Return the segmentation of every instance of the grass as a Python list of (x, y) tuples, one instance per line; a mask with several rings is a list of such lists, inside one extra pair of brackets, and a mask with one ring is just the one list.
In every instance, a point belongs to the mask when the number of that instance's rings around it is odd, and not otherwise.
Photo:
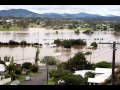
[(32, 77), (36, 76), (40, 74), (39, 72), (36, 73), (30, 72), (30, 76)]
[(38, 28), (42, 27), (41, 26), (41, 25), (34, 24), (30, 24), (29, 27)]
[(48, 85), (55, 85), (55, 81), (54, 83), (53, 78), (49, 78), (48, 83)]
[(0, 26), (0, 31), (21, 31), (20, 28), (19, 28), (16, 26), (12, 26), (8, 29), (4, 29), (3, 26)]

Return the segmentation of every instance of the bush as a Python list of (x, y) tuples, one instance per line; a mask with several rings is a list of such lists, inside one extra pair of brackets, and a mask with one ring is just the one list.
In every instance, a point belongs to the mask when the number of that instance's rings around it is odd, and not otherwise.
[(17, 79), (18, 77), (14, 72), (10, 72), (11, 79), (12, 81)]
[(31, 67), (31, 71), (35, 73), (38, 72), (39, 67), (36, 65), (32, 65)]
[(6, 70), (10, 71), (9, 72), (10, 74), (10, 72), (15, 70), (16, 67), (15, 64), (10, 64), (10, 65), (6, 67)]
[(22, 68), (25, 69), (29, 70), (32, 65), (30, 62), (26, 62), (22, 64)]
[(10, 74), (5, 74), (5, 78), (10, 78), (11, 77)]
[(102, 61), (97, 63), (96, 62), (95, 67), (102, 68), (111, 68), (111, 66), (112, 68), (111, 63), (104, 61)]
[(56, 65), (57, 63), (57, 62), (54, 57), (48, 56), (46, 57), (48, 58), (44, 57), (40, 62), (46, 64), (47, 62), (47, 58), (48, 60), (48, 65)]
[(96, 42), (91, 43), (91, 46), (93, 46), (93, 48), (97, 48), (98, 46)]
[(85, 75), (84, 79), (86, 83), (88, 80), (88, 78), (94, 78), (95, 77), (95, 73), (90, 72), (86, 72)]
[(15, 74), (20, 75), (22, 71), (22, 69), (20, 68), (16, 68), (15, 70)]

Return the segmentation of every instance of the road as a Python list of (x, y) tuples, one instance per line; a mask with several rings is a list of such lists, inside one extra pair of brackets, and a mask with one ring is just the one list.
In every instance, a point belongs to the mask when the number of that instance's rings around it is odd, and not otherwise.
[[(39, 70), (40, 74), (34, 77), (29, 81), (24, 81), (20, 84), (23, 85), (46, 85), (48, 83), (45, 83), (47, 79), (47, 75), (46, 68), (44, 67), (40, 67), (40, 68)], [(57, 69), (54, 67), (49, 67), (49, 69)]]
[(34, 77), (29, 81), (24, 81), (20, 84), (23, 85), (45, 85), (45, 81), (47, 80), (46, 77), (47, 77), (46, 73), (47, 75), (46, 70), (45, 70), (43, 71), (38, 75)]

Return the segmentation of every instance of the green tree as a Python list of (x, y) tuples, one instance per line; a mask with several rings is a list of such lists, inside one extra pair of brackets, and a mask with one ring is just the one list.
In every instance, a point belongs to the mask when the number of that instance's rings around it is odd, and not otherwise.
[(95, 73), (90, 72), (86, 72), (84, 78), (86, 84), (88, 80), (88, 78), (94, 78), (95, 77)]
[(91, 45), (92, 46), (94, 47), (92, 48), (97, 48), (98, 46), (96, 42), (92, 42)]
[(112, 68), (111, 63), (104, 61), (102, 61), (97, 63), (96, 62), (95, 67), (102, 68), (111, 68), (111, 66)]
[(31, 67), (31, 71), (35, 73), (38, 72), (39, 67), (37, 66), (39, 65), (32, 65)]
[(26, 62), (22, 64), (22, 68), (25, 69), (30, 70), (30, 69), (32, 65), (32, 63), (28, 62)]
[(47, 62), (48, 59), (48, 65), (56, 65), (57, 63), (57, 62), (54, 57), (48, 56), (46, 57), (45, 57), (39, 62), (46, 64)]
[(22, 71), (22, 69), (20, 68), (16, 68), (15, 70), (15, 74), (18, 75), (20, 75)]
[(9, 74), (10, 72), (15, 70), (16, 68), (15, 64), (9, 64), (9, 66), (6, 66), (6, 71), (7, 69)]
[(61, 44), (61, 42), (58, 38), (57, 40), (54, 40), (54, 44), (58, 45), (57, 46), (58, 48)]

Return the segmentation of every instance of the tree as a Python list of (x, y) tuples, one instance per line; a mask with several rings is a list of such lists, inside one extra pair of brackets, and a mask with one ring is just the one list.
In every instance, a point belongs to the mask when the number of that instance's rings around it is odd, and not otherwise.
[(20, 75), (22, 71), (22, 69), (20, 68), (16, 68), (15, 70), (15, 74), (18, 75)]
[(96, 42), (92, 42), (91, 45), (92, 46), (94, 47), (92, 48), (97, 48), (98, 46)]
[(84, 80), (81, 75), (68, 74), (64, 76), (63, 75), (62, 80), (64, 80), (65, 84), (64, 82), (64, 85), (85, 85)]
[(61, 44), (61, 42), (58, 38), (57, 40), (54, 40), (54, 44), (58, 45), (57, 46), (58, 48)]
[(46, 57), (45, 57), (39, 62), (46, 64), (47, 62), (48, 59), (48, 65), (56, 65), (57, 63), (57, 62), (54, 57), (48, 56)]
[(78, 75), (74, 75), (74, 74), (66, 70), (59, 69), (57, 70), (53, 70), (49, 72), (50, 76), (50, 77), (54, 77), (54, 82), (58, 85), (59, 85), (61, 84), (57, 82), (60, 80), (66, 81), (65, 82), (65, 83), (61, 85), (83, 85), (84, 83), (84, 78), (83, 80), (82, 76)]
[(26, 62), (22, 64), (22, 68), (25, 69), (30, 70), (30, 69), (32, 65), (30, 62)]
[(37, 66), (39, 65), (32, 65), (31, 67), (31, 71), (35, 73), (38, 72), (39, 67)]
[(62, 69), (68, 70), (72, 72), (73, 72), (77, 70), (91, 69), (93, 69), (94, 68), (92, 64), (90, 64), (87, 60), (86, 62), (85, 54), (81, 52), (77, 52), (79, 53), (75, 54), (75, 56), (67, 61), (66, 63), (62, 63), (62, 65), (58, 65), (59, 68), (64, 68)]
[(21, 21), (17, 21), (17, 23), (16, 23), (19, 28), (22, 29), (27, 29), (29, 25), (29, 22), (26, 20), (19, 20)]
[(119, 33), (120, 29), (120, 23), (118, 23), (113, 26), (115, 31), (118, 31)]
[(6, 70), (8, 70), (9, 74), (12, 70), (13, 72), (16, 68), (15, 64), (9, 64), (9, 66), (6, 66)]
[(86, 84), (88, 80), (88, 78), (94, 78), (95, 74), (95, 73), (90, 72), (86, 72), (84, 78)]
[(96, 62), (95, 67), (102, 68), (111, 68), (112, 67), (111, 63), (104, 61), (102, 61), (97, 63)]
[(14, 57), (12, 56), (10, 63), (13, 64), (14, 62)]

